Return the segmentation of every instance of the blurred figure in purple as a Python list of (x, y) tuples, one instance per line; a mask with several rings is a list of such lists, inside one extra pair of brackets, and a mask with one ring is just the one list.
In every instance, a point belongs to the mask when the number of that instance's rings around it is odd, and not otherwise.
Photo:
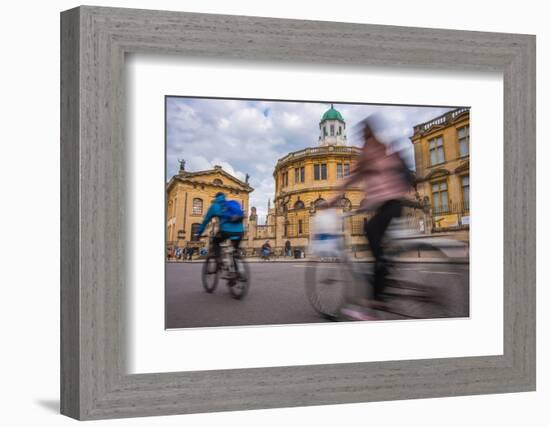
[(401, 217), (402, 201), (414, 186), (414, 173), (409, 169), (411, 144), (407, 139), (393, 133), (391, 120), (379, 113), (375, 113), (364, 120), (357, 126), (359, 136), (363, 142), (362, 151), (351, 173), (339, 188), (339, 193), (328, 203), (332, 206), (337, 205), (346, 189), (352, 186), (363, 185), (366, 195), (366, 203), (363, 209), (373, 211), (375, 215), (366, 222), (364, 230), (370, 246), (372, 254), (375, 258), (373, 291), (372, 300), (366, 304), (372, 308), (379, 309), (386, 308), (382, 296), (387, 268), (384, 258), (383, 239), (386, 231), (392, 219)]

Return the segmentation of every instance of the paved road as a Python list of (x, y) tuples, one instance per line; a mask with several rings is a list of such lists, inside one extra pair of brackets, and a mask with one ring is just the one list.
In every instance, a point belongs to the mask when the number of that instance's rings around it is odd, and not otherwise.
[[(220, 280), (217, 290), (212, 294), (207, 293), (202, 289), (201, 278), (202, 263), (168, 263), (167, 268), (166, 299), (166, 328), (177, 328), (252, 325), (267, 325), (326, 322), (311, 307), (305, 295), (304, 286), (305, 270), (308, 264), (299, 262), (285, 263), (250, 263), (251, 277), (251, 285), (248, 295), (242, 300), (234, 300), (230, 295), (224, 281)], [(444, 289), (447, 300), (446, 304), (451, 307), (452, 316), (468, 316), (468, 287), (469, 265), (457, 265), (417, 263), (401, 266), (408, 278), (419, 279), (436, 289)], [(381, 317), (388, 318), (404, 318), (404, 316), (385, 313)], [(372, 267), (368, 264), (357, 264), (356, 268), (364, 270)]]

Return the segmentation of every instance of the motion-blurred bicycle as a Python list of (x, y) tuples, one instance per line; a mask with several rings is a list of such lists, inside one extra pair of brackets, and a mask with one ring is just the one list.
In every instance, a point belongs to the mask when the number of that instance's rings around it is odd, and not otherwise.
[[(249, 267), (244, 258), (242, 251), (238, 250), (229, 242), (221, 243), (221, 258), (218, 260), (212, 252), (207, 255), (202, 268), (202, 284), (206, 292), (213, 293), (216, 289), (220, 279), (225, 280), (232, 297), (236, 299), (242, 299), (247, 295), (250, 284), (250, 272)], [(210, 242), (210, 247), (212, 246), (212, 242)]]
[[(384, 311), (401, 319), (416, 318), (466, 317), (469, 313), (468, 291), (453, 270), (468, 261), (468, 247), (459, 241), (442, 237), (429, 237), (409, 228), (405, 220), (394, 220), (388, 229), (385, 250), (388, 271), (383, 294), (386, 304)], [(342, 308), (357, 301), (370, 301), (372, 297), (374, 276), (371, 262), (352, 257), (345, 247), (345, 237), (342, 224), (343, 219), (357, 215), (364, 215), (365, 211), (358, 210), (346, 213), (340, 216), (333, 212), (328, 214), (333, 216), (329, 223), (329, 217), (324, 221), (332, 228), (328, 233), (322, 226), (313, 231), (310, 251), (316, 260), (307, 265), (305, 279), (305, 287), (306, 295), (313, 309), (326, 319), (333, 320), (344, 320)], [(429, 256), (415, 260), (423, 263), (445, 265), (446, 272), (430, 271), (427, 267), (420, 270), (414, 270), (414, 263), (408, 262), (402, 256), (421, 253)]]

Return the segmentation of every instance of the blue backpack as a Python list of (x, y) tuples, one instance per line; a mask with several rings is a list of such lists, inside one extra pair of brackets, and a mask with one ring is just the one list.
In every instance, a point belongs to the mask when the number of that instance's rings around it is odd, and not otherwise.
[(223, 218), (228, 222), (232, 223), (236, 223), (241, 222), (244, 218), (244, 213), (241, 207), (240, 203), (234, 200), (226, 200), (223, 207)]

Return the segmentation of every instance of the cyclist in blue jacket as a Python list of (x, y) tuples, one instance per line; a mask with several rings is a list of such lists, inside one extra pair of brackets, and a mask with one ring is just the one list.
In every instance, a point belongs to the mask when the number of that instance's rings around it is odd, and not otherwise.
[(238, 250), (244, 231), (244, 227), (243, 223), (244, 217), (244, 213), (240, 207), (239, 202), (226, 199), (223, 192), (217, 193), (204, 218), (197, 232), (198, 237), (203, 233), (207, 226), (213, 218), (218, 218), (219, 224), (219, 228), (217, 233), (214, 237), (212, 242), (213, 246), (213, 251), (218, 261), (221, 257), (221, 251), (220, 244), (227, 239), (231, 240), (235, 250)]

